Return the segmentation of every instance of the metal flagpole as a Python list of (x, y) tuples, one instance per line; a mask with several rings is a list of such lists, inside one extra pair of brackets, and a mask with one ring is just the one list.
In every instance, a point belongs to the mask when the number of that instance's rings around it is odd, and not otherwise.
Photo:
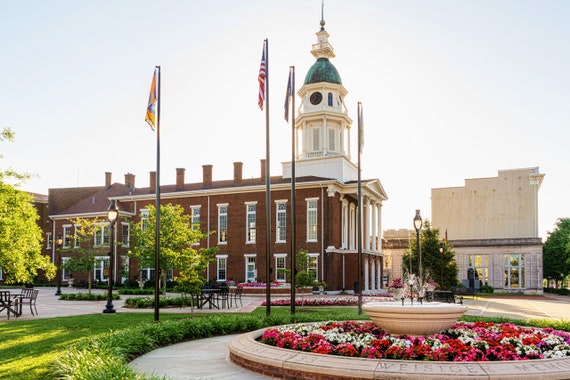
[(362, 104), (358, 101), (358, 172), (358, 217), (357, 221), (358, 225), (357, 231), (358, 239), (358, 273), (357, 277), (358, 285), (358, 315), (362, 314), (362, 286), (363, 288), (362, 279), (362, 222), (362, 200), (361, 177), (361, 148), (362, 143), (361, 118), (361, 110)]
[(154, 321), (159, 322), (159, 297), (160, 275), (160, 199), (160, 118), (161, 86), (161, 70), (160, 66), (156, 66), (158, 73), (158, 80), (157, 89), (158, 93), (157, 100), (157, 126), (156, 130), (157, 142), (156, 178), (156, 201), (155, 224), (156, 227), (155, 232), (155, 283), (154, 306)]
[(266, 112), (266, 165), (265, 169), (266, 183), (266, 315), (269, 316), (271, 307), (271, 296), (270, 292), (271, 278), (270, 248), (271, 238), (271, 210), (270, 179), (270, 140), (269, 117), (269, 75), (268, 52), (268, 39), (265, 39), (264, 43), (266, 70), (265, 84)]
[(291, 97), (292, 131), (292, 142), (291, 153), (292, 157), (291, 176), (291, 227), (292, 230), (291, 245), (291, 314), (295, 314), (296, 292), (296, 284), (295, 280), (296, 270), (296, 189), (295, 154), (296, 135), (295, 120), (295, 66), (290, 66), (289, 80), (291, 81), (290, 94), (287, 95)]

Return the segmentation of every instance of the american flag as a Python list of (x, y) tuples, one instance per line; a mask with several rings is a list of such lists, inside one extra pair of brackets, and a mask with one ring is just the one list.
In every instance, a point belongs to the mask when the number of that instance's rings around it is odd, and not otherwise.
[(264, 40), (263, 47), (262, 55), (258, 77), (259, 87), (258, 104), (261, 110), (263, 110), (265, 100), (266, 80), (267, 61), (266, 60), (266, 44), (267, 40)]

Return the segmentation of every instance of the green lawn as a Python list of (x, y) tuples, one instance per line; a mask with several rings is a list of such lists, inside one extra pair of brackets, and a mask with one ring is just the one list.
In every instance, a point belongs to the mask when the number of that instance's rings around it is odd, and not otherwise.
[[(13, 320), (0, 324), (0, 380), (27, 379), (49, 379), (49, 366), (54, 363), (58, 356), (66, 354), (72, 344), (83, 338), (102, 336), (111, 331), (117, 331), (144, 323), (154, 323), (154, 313), (126, 313), (122, 312), (114, 314), (100, 314), (19, 321)], [(359, 319), (355, 308), (322, 308), (314, 309), (297, 307), (296, 312), (299, 320), (309, 319), (336, 318)], [(196, 314), (195, 315), (162, 313), (159, 321), (164, 321), (185, 318), (207, 318), (208, 314)], [(278, 319), (289, 315), (290, 307), (272, 307), (270, 316)], [(257, 316), (261, 319), (265, 318), (266, 308), (259, 308), (249, 315)], [(367, 319), (364, 314), (361, 319)]]
[[(20, 321), (14, 320), (0, 324), (0, 379), (48, 379), (48, 367), (59, 355), (63, 355), (71, 343), (75, 342), (84, 337), (101, 335), (113, 330), (119, 330), (145, 322), (153, 321), (153, 313), (118, 313), (114, 314), (99, 314)], [(166, 320), (187, 317), (187, 315), (169, 314), (162, 314), (160, 320)]]

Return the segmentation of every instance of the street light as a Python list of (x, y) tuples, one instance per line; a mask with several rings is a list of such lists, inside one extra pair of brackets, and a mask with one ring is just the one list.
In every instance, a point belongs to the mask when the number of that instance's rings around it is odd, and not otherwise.
[(58, 236), (56, 240), (56, 244), (59, 261), (59, 263), (57, 269), (57, 279), (58, 277), (57, 286), (57, 290), (55, 294), (57, 296), (58, 296), (62, 294), (61, 289), (61, 276), (62, 278), (61, 267), (62, 262), (61, 255), (61, 250), (63, 242), (63, 240), (62, 235), (58, 235)]
[(103, 313), (115, 313), (116, 311), (112, 302), (112, 288), (113, 280), (114, 258), (114, 228), (118, 215), (118, 210), (116, 207), (116, 200), (111, 200), (110, 206), (107, 211), (107, 217), (109, 221), (110, 225), (110, 241), (109, 262), (108, 285), (108, 294), (106, 307), (103, 311)]
[(417, 249), (419, 260), (419, 277), (420, 283), (423, 283), (422, 270), (421, 249), (420, 237), (420, 233), (422, 226), (422, 219), (420, 215), (420, 210), (416, 210), (416, 214), (413, 220), (414, 227), (416, 231), (417, 243)]
[(441, 260), (440, 271), (441, 275), (440, 290), (443, 290), (443, 273), (444, 259), (443, 255), (444, 251), (444, 243), (440, 243), (439, 246), (439, 250), (441, 254)]

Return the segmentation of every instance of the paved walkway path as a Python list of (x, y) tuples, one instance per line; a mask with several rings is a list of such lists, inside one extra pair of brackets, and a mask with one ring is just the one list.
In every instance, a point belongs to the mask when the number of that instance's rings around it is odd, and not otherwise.
[[(164, 376), (169, 379), (200, 380), (198, 379), (251, 380), (267, 379), (268, 378), (245, 370), (230, 362), (227, 342), (235, 336), (230, 335), (187, 342), (160, 348), (138, 358), (130, 364), (143, 373)], [(543, 296), (480, 296), (475, 299), (466, 296), (464, 303), (468, 308), (467, 315), (492, 317), (503, 317), (519, 319), (535, 319), (570, 320), (570, 297), (551, 295)], [(61, 301), (55, 294), (56, 288), (41, 287), (37, 303), (38, 315), (34, 318), (24, 304), (24, 314), (19, 318), (11, 318), (10, 321), (15, 320), (102, 313), (107, 301)], [(265, 299), (265, 296), (243, 296), (243, 307), (222, 310), (222, 312), (249, 312), (260, 306)], [(186, 308), (160, 309), (160, 313), (219, 313), (216, 309), (193, 310)], [(123, 309), (123, 300), (113, 301), (117, 312), (144, 312), (149, 313), (149, 309)], [(63, 288), (63, 292), (76, 292), (79, 290)], [(0, 322), (7, 320), (4, 314), (0, 316)], [(98, 289), (96, 293), (107, 293)]]

